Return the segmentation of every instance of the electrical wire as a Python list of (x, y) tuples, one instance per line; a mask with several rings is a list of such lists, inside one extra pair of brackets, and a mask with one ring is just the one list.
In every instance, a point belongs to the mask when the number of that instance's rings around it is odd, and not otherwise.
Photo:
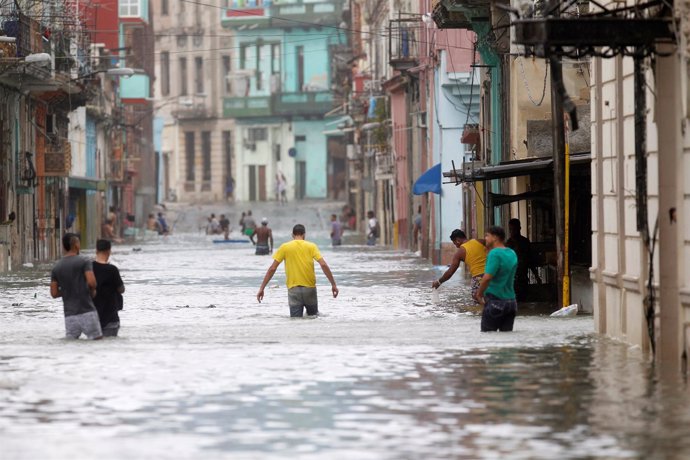
[(547, 85), (547, 81), (549, 69), (549, 64), (545, 62), (545, 73), (543, 81), (543, 87), (542, 94), (538, 102), (534, 100), (527, 80), (523, 62), (524, 58), (520, 55), (518, 58), (520, 66), (523, 83), (526, 88), (528, 97), (532, 104), (536, 106), (541, 106), (545, 98)]

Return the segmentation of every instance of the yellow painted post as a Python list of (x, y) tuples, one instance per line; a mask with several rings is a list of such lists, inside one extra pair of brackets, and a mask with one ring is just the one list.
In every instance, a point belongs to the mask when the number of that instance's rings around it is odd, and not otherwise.
[(564, 160), (565, 164), (564, 193), (564, 253), (563, 276), (563, 286), (562, 307), (570, 306), (570, 285), (569, 252), (569, 222), (570, 200), (570, 190), (569, 186), (570, 180), (570, 163), (569, 140), (569, 133), (568, 124), (566, 121), (565, 126), (565, 139)]

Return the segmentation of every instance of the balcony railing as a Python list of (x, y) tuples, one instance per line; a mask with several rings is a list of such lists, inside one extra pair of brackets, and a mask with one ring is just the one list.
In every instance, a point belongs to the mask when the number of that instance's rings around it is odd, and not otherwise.
[(311, 22), (321, 24), (336, 24), (340, 22), (341, 4), (338, 0), (324, 1), (286, 0), (275, 1), (271, 8), (271, 15), (277, 18), (296, 19), (307, 22)]
[(44, 158), (43, 171), (39, 171), (39, 175), (44, 176), (56, 176), (65, 177), (69, 175), (71, 167), (71, 146), (69, 142), (65, 140), (60, 139), (47, 143)]
[(341, 20), (342, 0), (233, 0), (231, 6), (223, 10), (221, 18), (221, 24), (226, 27), (235, 27), (247, 24), (257, 25), (286, 26), (295, 26), (292, 21), (296, 20), (318, 24), (338, 24)]
[(270, 19), (270, 10), (269, 8), (271, 4), (270, 0), (233, 0), (229, 8), (223, 9), (221, 19), (221, 24), (226, 27), (231, 27), (240, 26), (246, 24), (255, 24), (268, 23)]
[(264, 97), (228, 97), (224, 99), (223, 111), (224, 117), (229, 118), (257, 117), (264, 116), (270, 116), (272, 113), (272, 108), (271, 99), (268, 95)]
[(188, 98), (181, 98), (177, 101), (177, 105), (172, 111), (172, 115), (179, 119), (202, 119), (211, 117), (211, 112), (206, 103), (206, 97), (190, 97)]
[(109, 162), (109, 170), (107, 174), (107, 179), (115, 181), (122, 181), (124, 178), (124, 160), (112, 159)]
[(403, 19), (390, 20), (389, 35), (389, 45), (390, 65), (396, 70), (405, 70), (416, 66), (419, 62), (419, 44), (416, 37), (419, 26), (419, 20)]
[(274, 111), (276, 115), (323, 115), (333, 108), (333, 96), (331, 92), (327, 91), (321, 91), (319, 92), (303, 92), (279, 93), (274, 96)]

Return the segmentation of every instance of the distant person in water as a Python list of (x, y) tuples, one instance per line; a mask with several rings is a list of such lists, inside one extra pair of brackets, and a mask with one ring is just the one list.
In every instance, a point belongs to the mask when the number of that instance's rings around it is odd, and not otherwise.
[(66, 335), (70, 339), (77, 339), (83, 334), (89, 339), (98, 340), (103, 336), (97, 311), (92, 298), (96, 296), (97, 282), (93, 270), (93, 265), (90, 260), (80, 256), (80, 239), (75, 233), (67, 233), (62, 238), (64, 257), (58, 261), (51, 271), (50, 293), (53, 298), (61, 297), (63, 301)]
[(256, 223), (252, 215), (252, 210), (248, 210), (246, 215), (243, 222), (244, 222), (244, 233), (245, 235), (250, 237), (250, 240), (256, 228)]
[(246, 227), (245, 222), (246, 216), (246, 212), (242, 212), (241, 217), (239, 221), (239, 225), (241, 233), (244, 234), (245, 234)]
[(224, 239), (227, 240), (229, 239), (230, 227), (230, 222), (228, 218), (223, 214), (222, 215), (221, 213), (219, 222), (221, 231), (224, 235)]
[(169, 234), (170, 231), (166, 220), (162, 212), (158, 212), (158, 220), (157, 218), (159, 230), (158, 228), (158, 230), (160, 235), (165, 235)]
[(118, 312), (123, 309), (123, 300), (122, 295), (125, 291), (124, 283), (121, 278), (119, 270), (116, 266), (109, 263), (111, 252), (111, 242), (101, 239), (96, 242), (96, 257), (93, 263), (93, 270), (97, 283), (97, 292), (96, 296), (93, 300), (97, 309), (103, 336), (117, 336), (120, 328), (120, 320)]
[(305, 226), (298, 224), (293, 227), (293, 241), (282, 244), (273, 257), (274, 261), (267, 271), (257, 295), (257, 299), (260, 303), (264, 297), (264, 290), (274, 275), (279, 265), (284, 261), (288, 288), (288, 300), (291, 317), (303, 317), (305, 308), (308, 316), (314, 316), (318, 314), (318, 306), (314, 260), (318, 263), (331, 284), (331, 289), (334, 299), (338, 296), (339, 291), (329, 266), (322, 257), (316, 244), (305, 240)]
[(342, 223), (337, 218), (336, 214), (331, 214), (331, 231), (330, 235), (332, 244), (332, 246), (338, 246), (342, 245), (343, 227)]
[(159, 232), (159, 225), (158, 221), (153, 213), (148, 214), (147, 226), (147, 230)]
[[(254, 233), (249, 237), (256, 246), (255, 255), (267, 255), (273, 253), (273, 246), (274, 242), (271, 228), (268, 225), (268, 218), (263, 218), (261, 222), (261, 226), (255, 229)], [(254, 239), (256, 236), (256, 242)]]

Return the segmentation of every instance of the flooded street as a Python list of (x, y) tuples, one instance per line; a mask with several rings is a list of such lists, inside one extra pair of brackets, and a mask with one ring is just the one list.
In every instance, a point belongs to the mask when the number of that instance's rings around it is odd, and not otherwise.
[[(442, 287), (440, 306), (431, 303), (430, 283), (442, 271), (413, 255), (358, 246), (329, 249), (326, 229), (308, 230), (307, 238), (318, 243), (338, 282), (340, 297), (333, 300), (324, 276), (317, 268), (321, 317), (290, 320), (282, 266), (271, 283), (262, 305), (254, 298), (270, 259), (255, 256), (249, 244), (214, 244), (209, 236), (188, 233), (114, 249), (113, 262), (120, 267), (127, 289), (119, 339), (66, 342), (61, 302), (48, 297), (48, 267), (28, 268), (0, 279), (0, 459), (134, 458), (177, 459), (221, 458), (382, 459), (689, 458), (690, 407), (684, 386), (656, 384), (646, 359), (635, 349), (594, 336), (591, 316), (561, 319), (519, 314), (514, 334), (480, 334), (478, 310), (471, 306), (468, 286), (457, 276)], [(276, 245), (289, 239), (287, 227), (276, 231)]]

